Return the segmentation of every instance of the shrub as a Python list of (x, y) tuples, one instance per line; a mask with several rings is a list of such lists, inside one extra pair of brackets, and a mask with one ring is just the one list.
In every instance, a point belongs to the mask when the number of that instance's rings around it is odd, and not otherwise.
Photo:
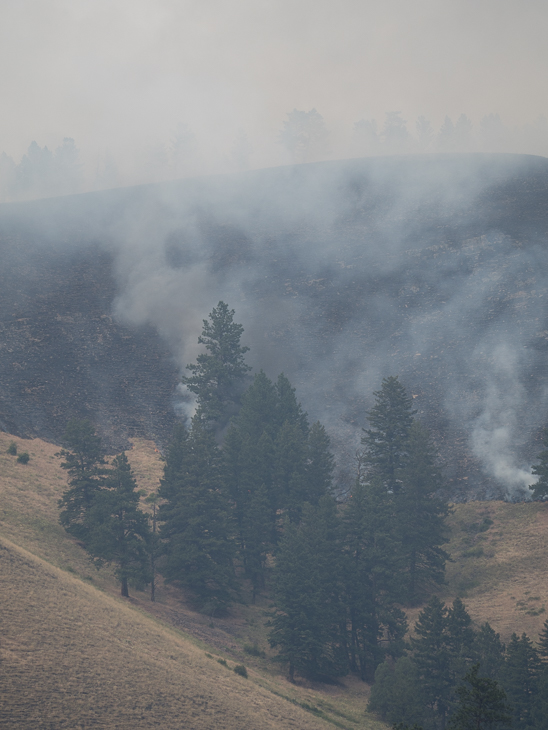
[(239, 665), (234, 666), (234, 672), (239, 675), (245, 678), (249, 677), (248, 676), (247, 670), (245, 666), (241, 664), (237, 664)]
[(252, 656), (259, 657), (265, 657), (265, 652), (259, 648), (257, 643), (252, 644), (254, 645), (245, 644), (243, 648), (244, 653)]
[(17, 453), (17, 445), (16, 443), (12, 441), (9, 445), (7, 451), (8, 454), (12, 455), (16, 455)]
[(17, 457), (17, 461), (18, 463), (27, 464), (29, 461), (30, 457), (28, 453), (29, 452), (23, 452)]
[(217, 662), (222, 665), (226, 667), (228, 666), (226, 660), (224, 659), (219, 658), (218, 660), (217, 658)]

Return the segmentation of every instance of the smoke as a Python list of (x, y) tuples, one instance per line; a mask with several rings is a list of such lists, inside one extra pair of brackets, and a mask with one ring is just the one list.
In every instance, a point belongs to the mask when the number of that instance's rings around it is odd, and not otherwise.
[[(274, 379), (282, 371), (291, 379), (311, 420), (321, 419), (330, 432), (341, 470), (351, 479), (357, 447), (383, 376), (398, 375), (412, 397), (418, 416), (433, 432), (446, 469), (450, 495), (455, 499), (475, 497), (527, 498), (539, 432), (548, 418), (548, 377), (545, 366), (548, 344), (548, 257), (545, 197), (548, 164), (544, 159), (516, 156), (446, 155), (328, 162), (205, 178), (5, 207), (2, 227), (34, 242), (30, 248), (9, 245), (6, 252), (14, 272), (7, 282), (16, 298), (34, 296), (40, 262), (51, 258), (57, 268), (85, 252), (100, 250), (112, 264), (117, 289), (110, 312), (118, 323), (134, 329), (154, 327), (167, 344), (180, 374), (202, 350), (197, 341), (208, 313), (222, 300), (236, 310), (236, 321), (243, 324), (249, 364)], [(180, 417), (188, 420), (196, 409), (193, 397), (185, 388), (173, 392), (173, 408)]]
[[(119, 292), (113, 309), (119, 320), (133, 326), (153, 325), (169, 344), (181, 371), (202, 351), (196, 344), (203, 320), (221, 298), (236, 310), (236, 321), (243, 322), (250, 363), (274, 378), (282, 370), (290, 377), (312, 419), (320, 418), (330, 430), (341, 464), (351, 465), (373, 396), (384, 376), (397, 373), (413, 396), (419, 417), (438, 434), (439, 446), (446, 460), (453, 494), (525, 498), (534, 479), (529, 468), (535, 455), (533, 438), (546, 417), (548, 403), (543, 373), (545, 323), (548, 315), (543, 292), (548, 291), (548, 254), (530, 230), (509, 231), (523, 213), (518, 206), (531, 199), (523, 196), (513, 212), (506, 206), (526, 175), (546, 174), (541, 159), (471, 157), (383, 159), (286, 168), (146, 189), (110, 227), (111, 250), (115, 253)], [(187, 391), (176, 396), (177, 411), (187, 419), (195, 407)]]

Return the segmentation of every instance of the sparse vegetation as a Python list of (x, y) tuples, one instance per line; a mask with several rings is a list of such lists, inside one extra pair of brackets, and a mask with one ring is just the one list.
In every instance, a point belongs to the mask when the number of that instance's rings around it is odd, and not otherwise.
[(242, 664), (238, 664), (234, 666), (233, 670), (236, 674), (245, 678), (247, 678), (248, 677), (248, 673), (246, 667)]
[(16, 442), (12, 441), (11, 441), (7, 449), (7, 453), (11, 455), (17, 455), (17, 446)]

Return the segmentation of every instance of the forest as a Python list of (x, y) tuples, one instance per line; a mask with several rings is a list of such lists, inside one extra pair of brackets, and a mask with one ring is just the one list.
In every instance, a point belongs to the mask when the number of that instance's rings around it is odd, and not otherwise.
[[(382, 719), (401, 727), (414, 724), (426, 728), (548, 728), (548, 620), (536, 647), (525, 633), (513, 635), (507, 647), (487, 622), (477, 628), (459, 597), (448, 607), (437, 598), (436, 589), (444, 583), (449, 505), (444, 497), (444, 480), (428, 430), (417, 420), (412, 401), (396, 375), (384, 378), (369, 412), (355, 466), (356, 477), (350, 493), (339, 493), (332, 484), (335, 465), (326, 428), (319, 422), (310, 424), (287, 377), (282, 373), (272, 382), (262, 370), (252, 378), (241, 341), (243, 327), (234, 321), (235, 312), (221, 301), (204, 322), (199, 343), (204, 350), (188, 368), (183, 384), (196, 401), (190, 425), (178, 424), (164, 456), (164, 471), (158, 490), (143, 500), (124, 452), (107, 462), (100, 439), (90, 421), (74, 420), (67, 425), (61, 457), (69, 485), (60, 502), (60, 520), (65, 529), (83, 545), (97, 566), (114, 564), (123, 596), (129, 596), (129, 587), (150, 584), (152, 601), (158, 576), (181, 587), (196, 609), (212, 617), (228, 612), (232, 603), (267, 594), (273, 603), (268, 622), (270, 645), (277, 650), (292, 682), (297, 676), (328, 683), (350, 672), (373, 684), (369, 706)], [(534, 472), (539, 478), (532, 497), (543, 501), (548, 492), (548, 436)], [(405, 608), (423, 606), (413, 629), (409, 631)]]

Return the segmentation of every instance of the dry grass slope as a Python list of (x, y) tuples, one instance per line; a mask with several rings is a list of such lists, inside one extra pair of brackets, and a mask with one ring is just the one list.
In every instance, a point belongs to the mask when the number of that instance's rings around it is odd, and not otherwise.
[[(121, 601), (111, 570), (95, 571), (83, 550), (59, 527), (57, 501), (65, 488), (65, 475), (55, 455), (57, 447), (39, 440), (25, 441), (0, 432), (0, 578), (2, 585), (0, 612), (0, 727), (16, 730), (47, 728), (176, 728), (228, 730), (297, 728), (303, 730), (333, 727), (379, 730), (385, 726), (366, 715), (367, 687), (349, 677), (343, 685), (324, 688), (290, 685), (276, 668), (263, 659), (245, 655), (242, 645), (255, 639), (264, 642), (264, 615), (261, 607), (238, 607), (233, 616), (212, 627), (208, 618), (191, 612), (174, 590), (161, 588), (158, 603), (151, 604), (146, 594), (133, 591), (131, 601)], [(147, 491), (156, 489), (162, 466), (152, 444), (137, 441), (129, 455), (140, 486)], [(27, 465), (20, 464), (6, 450), (12, 440), (32, 457)], [(237, 676), (231, 669), (243, 660), (248, 667), (249, 679)]]

